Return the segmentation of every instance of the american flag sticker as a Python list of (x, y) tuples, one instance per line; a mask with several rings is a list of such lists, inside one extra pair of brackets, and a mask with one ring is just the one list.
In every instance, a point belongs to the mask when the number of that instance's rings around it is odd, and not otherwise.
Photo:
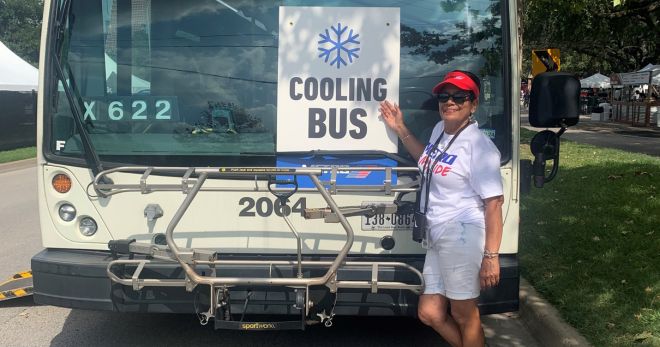
[(352, 171), (345, 176), (346, 178), (357, 179), (364, 179), (368, 177), (371, 172), (372, 171)]

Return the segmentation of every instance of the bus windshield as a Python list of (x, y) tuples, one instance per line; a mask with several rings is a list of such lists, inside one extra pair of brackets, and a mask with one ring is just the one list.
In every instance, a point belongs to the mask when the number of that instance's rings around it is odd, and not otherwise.
[[(478, 112), (474, 115), (480, 127), (499, 147), (503, 159), (511, 156), (511, 118), (506, 106), (505, 51), (503, 47), (502, 0), (438, 0), (409, 2), (382, 0), (346, 0), (330, 1), (308, 0), (261, 1), (253, 0), (72, 0), (65, 15), (63, 36), (50, 38), (49, 47), (60, 47), (60, 59), (80, 99), (81, 116), (100, 160), (143, 165), (194, 166), (204, 157), (204, 165), (235, 166), (240, 160), (241, 166), (273, 166), (277, 155), (277, 101), (279, 22), (278, 11), (281, 6), (364, 7), (400, 7), (400, 67), (399, 98), (408, 126), (421, 141), (428, 140), (434, 124), (439, 120), (437, 103), (431, 93), (433, 87), (449, 70), (460, 69), (475, 72), (481, 79), (482, 95)], [(44, 150), (53, 161), (82, 157), (82, 146), (62, 84), (52, 72), (45, 86), (48, 103), (46, 109)]]

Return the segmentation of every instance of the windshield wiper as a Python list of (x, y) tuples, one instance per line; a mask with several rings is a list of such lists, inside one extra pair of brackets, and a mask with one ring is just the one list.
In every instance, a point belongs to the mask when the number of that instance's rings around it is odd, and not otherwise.
[(64, 20), (70, 9), (70, 1), (66, 1), (57, 17), (55, 24), (55, 30), (58, 40), (58, 44), (52, 52), (52, 58), (57, 75), (61, 82), (71, 109), (75, 124), (78, 129), (84, 152), (84, 157), (94, 176), (103, 171), (103, 167), (92, 143), (89, 134), (86, 129), (83, 120), (80, 104), (81, 96), (75, 89), (75, 83), (73, 83), (73, 76), (70, 72), (69, 78), (73, 85), (68, 85), (59, 56), (63, 42), (63, 35)]
[(351, 151), (345, 150), (314, 150), (310, 151), (303, 151), (295, 152), (277, 153), (283, 155), (289, 154), (294, 155), (321, 156), (334, 156), (338, 155), (349, 156), (379, 156), (388, 158), (393, 160), (401, 164), (409, 166), (416, 167), (417, 163), (409, 159), (403, 157), (397, 154), (386, 152), (387, 151), (373, 150)]

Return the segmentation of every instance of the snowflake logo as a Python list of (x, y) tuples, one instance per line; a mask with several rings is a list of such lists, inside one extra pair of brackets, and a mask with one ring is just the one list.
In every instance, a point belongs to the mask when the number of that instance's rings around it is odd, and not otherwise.
[(347, 56), (349, 63), (353, 63), (353, 58), (359, 58), (357, 52), (361, 49), (358, 47), (360, 43), (357, 39), (360, 34), (355, 34), (351, 28), (348, 34), (348, 38), (342, 40), (343, 34), (348, 30), (348, 26), (342, 27), (341, 23), (338, 23), (337, 27), (331, 26), (332, 34), (330, 34), (329, 30), (325, 28), (325, 34), (319, 34), (322, 40), (318, 41), (320, 53), (318, 57), (323, 58), (326, 63), (332, 58), (332, 59), (329, 63), (331, 66), (336, 65), (338, 70), (342, 65), (347, 66), (347, 62), (344, 58), (344, 53)]

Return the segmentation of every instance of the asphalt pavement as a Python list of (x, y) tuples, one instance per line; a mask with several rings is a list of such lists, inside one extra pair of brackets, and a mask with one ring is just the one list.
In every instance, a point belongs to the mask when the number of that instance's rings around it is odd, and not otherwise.
[[(593, 121), (589, 115), (582, 115), (577, 125), (570, 127), (561, 138), (577, 142), (601, 147), (618, 149), (631, 152), (647, 154), (653, 156), (660, 156), (660, 128), (654, 126), (648, 127), (632, 126), (628, 123), (622, 123), (611, 121)], [(541, 130), (538, 128), (534, 128), (529, 125), (527, 114), (521, 114), (521, 127), (536, 131)]]

